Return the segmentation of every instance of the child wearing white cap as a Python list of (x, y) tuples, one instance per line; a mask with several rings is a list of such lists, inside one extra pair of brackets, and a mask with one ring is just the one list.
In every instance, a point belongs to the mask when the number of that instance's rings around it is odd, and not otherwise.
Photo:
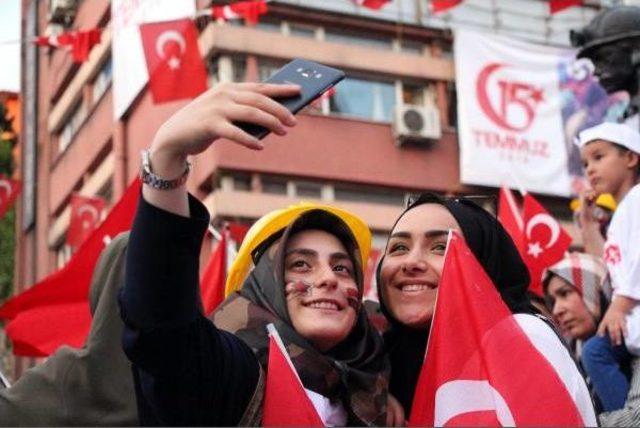
[(591, 195), (585, 202), (585, 210), (592, 209), (596, 195), (611, 192), (618, 205), (608, 229), (603, 254), (611, 279), (613, 290), (613, 299), (598, 328), (598, 334), (587, 341), (582, 352), (582, 361), (602, 402), (605, 412), (623, 408), (629, 388), (629, 382), (626, 374), (632, 355), (640, 355), (640, 278), (640, 188), (639, 182), (640, 134), (625, 124), (604, 123), (580, 132), (577, 143), (580, 148), (585, 174), (592, 189)]

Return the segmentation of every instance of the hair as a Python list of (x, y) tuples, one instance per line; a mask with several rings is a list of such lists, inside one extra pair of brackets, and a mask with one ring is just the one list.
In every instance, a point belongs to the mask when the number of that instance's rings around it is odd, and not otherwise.
[(637, 182), (640, 178), (640, 153), (633, 151), (626, 147), (616, 143), (610, 142), (618, 151), (620, 155), (624, 155), (628, 153), (631, 153), (636, 155), (638, 159), (638, 161), (634, 172), (635, 172), (635, 181)]

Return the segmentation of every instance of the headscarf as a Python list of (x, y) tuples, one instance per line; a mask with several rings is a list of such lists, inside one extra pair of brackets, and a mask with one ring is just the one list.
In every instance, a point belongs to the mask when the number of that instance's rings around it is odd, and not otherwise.
[(384, 354), (382, 340), (369, 323), (364, 310), (360, 309), (354, 327), (345, 340), (327, 352), (321, 353), (292, 327), (287, 309), (285, 293), (284, 270), (285, 249), (291, 237), (302, 230), (323, 230), (337, 237), (345, 247), (354, 264), (355, 279), (361, 295), (363, 291), (362, 261), (356, 240), (348, 226), (338, 217), (324, 210), (312, 210), (302, 214), (282, 231), (271, 237), (254, 251), (255, 266), (246, 279), (241, 290), (234, 293), (224, 301), (213, 317), (216, 326), (235, 334), (252, 348), (263, 368), (267, 367), (268, 339), (266, 327), (270, 322), (274, 324), (285, 345), (304, 387), (323, 395), (334, 402), (340, 400), (348, 413), (350, 425), (385, 425), (388, 364)]
[(587, 309), (593, 317), (597, 326), (604, 313), (604, 312), (611, 294), (611, 289), (609, 279), (606, 268), (601, 259), (591, 255), (583, 253), (571, 253), (547, 270), (543, 283), (545, 293), (547, 292), (549, 283), (553, 276), (557, 276), (561, 278), (577, 290), (583, 301)]
[(138, 425), (137, 408), (130, 363), (122, 351), (121, 340), (123, 327), (116, 300), (117, 293), (124, 283), (125, 252), (128, 240), (128, 233), (123, 233), (114, 239), (102, 253), (94, 271), (90, 291), (90, 309), (93, 315), (89, 336), (81, 349), (62, 347), (42, 364), (25, 372), (11, 388), (0, 389), (0, 426), (131, 426)]
[[(534, 314), (538, 312), (530, 303), (527, 293), (530, 277), (528, 270), (511, 238), (496, 218), (471, 200), (464, 198), (446, 199), (432, 193), (424, 193), (410, 203), (394, 224), (392, 231), (405, 213), (417, 206), (429, 203), (441, 205), (449, 211), (458, 223), (467, 244), (494, 284), (512, 313), (529, 313)], [(422, 364), (428, 336), (428, 329), (415, 329), (404, 325), (397, 320), (389, 310), (382, 287), (381, 268), (384, 261), (384, 255), (378, 264), (377, 274), (378, 294), (382, 311), (389, 320), (391, 327), (385, 334), (385, 344), (391, 360), (392, 371), (390, 383), (390, 390), (403, 406), (406, 412), (410, 411), (418, 375)]]

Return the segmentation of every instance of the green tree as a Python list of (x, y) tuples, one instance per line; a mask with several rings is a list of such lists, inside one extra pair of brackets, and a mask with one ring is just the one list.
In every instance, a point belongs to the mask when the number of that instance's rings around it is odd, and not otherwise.
[[(14, 260), (15, 238), (15, 210), (13, 207), (0, 221), (0, 302), (4, 300), (12, 294), (13, 286)], [(6, 108), (3, 103), (0, 103), (0, 173), (11, 177), (14, 168), (13, 161), (12, 150), (16, 142), (12, 122), (12, 118), (8, 117), (8, 113)]]

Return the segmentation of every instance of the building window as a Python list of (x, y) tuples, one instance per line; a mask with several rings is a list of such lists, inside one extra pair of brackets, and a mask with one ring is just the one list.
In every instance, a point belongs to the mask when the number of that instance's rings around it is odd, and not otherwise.
[(82, 125), (86, 116), (86, 111), (83, 105), (82, 100), (76, 105), (62, 129), (59, 136), (59, 152), (63, 152), (68, 147)]
[(72, 255), (72, 248), (64, 242), (58, 246), (55, 251), (56, 259), (56, 269), (60, 269), (66, 265), (70, 259)]
[(233, 191), (251, 191), (251, 176), (242, 174), (240, 175), (233, 175), (232, 180), (233, 178)]
[(322, 193), (322, 185), (318, 183), (308, 182), (296, 182), (295, 186), (296, 188), (296, 197), (303, 199), (306, 198), (321, 199)]
[(400, 51), (404, 53), (408, 53), (418, 55), (422, 55), (424, 52), (425, 43), (413, 40), (401, 39), (399, 42)]
[(337, 185), (334, 187), (335, 201), (342, 201), (376, 203), (397, 206), (403, 206), (405, 201), (405, 193), (400, 191), (394, 191), (381, 188), (372, 188), (349, 186), (341, 186)]
[(261, 180), (263, 194), (264, 193), (283, 195), (287, 195), (287, 182), (285, 179), (276, 177), (267, 177), (263, 176)]
[(346, 44), (351, 44), (365, 47), (390, 50), (393, 48), (393, 42), (391, 37), (375, 36), (369, 34), (365, 34), (334, 29), (327, 28), (324, 35), (325, 41)]
[(93, 86), (92, 101), (94, 104), (98, 102), (104, 94), (109, 87), (112, 81), (112, 63), (111, 58), (108, 58), (103, 64), (101, 68), (94, 81)]
[(402, 82), (402, 100), (404, 104), (419, 105), (424, 105), (424, 87), (422, 86), (409, 84)]
[(347, 77), (336, 87), (336, 91), (330, 99), (330, 112), (372, 120), (391, 122), (394, 107), (396, 102), (394, 83), (388, 82), (362, 79)]
[(281, 62), (268, 60), (264, 59), (260, 59), (258, 65), (258, 73), (259, 81), (265, 81), (277, 72), (285, 64)]
[(318, 30), (318, 27), (301, 24), (293, 23), (288, 23), (287, 28), (288, 26), (288, 32), (290, 36), (306, 38), (316, 38)]

